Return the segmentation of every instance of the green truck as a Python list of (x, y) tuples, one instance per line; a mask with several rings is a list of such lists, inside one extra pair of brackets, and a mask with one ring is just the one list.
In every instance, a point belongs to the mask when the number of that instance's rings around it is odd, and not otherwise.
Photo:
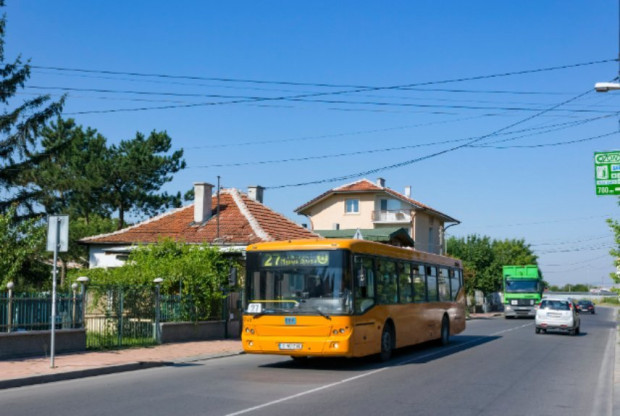
[(503, 266), (503, 293), (504, 313), (505, 319), (516, 317), (529, 317), (534, 318), (536, 313), (535, 306), (540, 303), (544, 287), (542, 277), (537, 265), (527, 265), (525, 266)]

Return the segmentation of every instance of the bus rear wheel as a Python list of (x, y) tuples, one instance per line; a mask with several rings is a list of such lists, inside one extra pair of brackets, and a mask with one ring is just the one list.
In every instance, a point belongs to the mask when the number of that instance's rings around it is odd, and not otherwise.
[(391, 358), (395, 343), (394, 340), (394, 331), (392, 326), (389, 322), (384, 325), (383, 331), (381, 337), (381, 345), (380, 360), (383, 362), (387, 361)]

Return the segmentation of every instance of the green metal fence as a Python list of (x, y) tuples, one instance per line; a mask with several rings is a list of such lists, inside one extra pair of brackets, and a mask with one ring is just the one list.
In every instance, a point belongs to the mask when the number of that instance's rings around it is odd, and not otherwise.
[[(47, 330), (51, 328), (51, 312), (52, 298), (50, 293), (22, 293), (18, 294), (0, 293), (0, 332), (18, 332), (40, 330)], [(81, 328), (83, 324), (82, 320), (83, 302), (82, 296), (78, 294), (68, 294), (58, 293), (56, 303), (56, 329)]]
[(155, 321), (156, 316), (155, 306), (156, 300), (153, 288), (139, 286), (131, 287), (125, 286), (103, 287), (94, 286), (89, 288), (89, 303), (88, 312), (85, 319), (87, 340), (87, 349), (104, 349), (151, 345), (156, 344)]
[[(111, 349), (128, 347), (153, 345), (157, 343), (157, 322), (194, 322), (205, 315), (204, 306), (190, 297), (175, 295), (160, 295), (158, 300), (157, 288), (150, 286), (101, 286), (91, 285), (85, 292), (63, 293), (57, 294), (56, 329), (86, 328), (86, 348), (91, 349)], [(18, 294), (0, 293), (0, 332), (47, 330), (51, 328), (51, 293)], [(223, 301), (214, 301), (209, 307), (211, 315), (214, 319), (220, 319), (224, 312)]]

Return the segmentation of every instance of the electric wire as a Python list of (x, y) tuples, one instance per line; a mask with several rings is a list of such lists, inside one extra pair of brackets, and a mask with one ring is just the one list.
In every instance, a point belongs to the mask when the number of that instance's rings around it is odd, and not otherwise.
[(578, 95), (523, 119), (485, 135), (477, 137), (472, 140), (462, 144), (446, 149), (416, 158), (385, 166), (368, 170), (361, 172), (324, 179), (309, 181), (304, 182), (266, 187), (266, 189), (278, 189), (303, 186), (326, 183), (336, 182), (364, 176), (409, 165), (423, 161), (467, 147), (473, 144), (491, 137), (534, 119), (555, 109), (575, 101), (587, 95), (592, 93), (592, 88)]
[[(147, 107), (125, 108), (98, 110), (89, 110), (66, 113), (66, 115), (105, 114), (121, 112), (129, 112), (185, 108), (189, 108), (224, 105), (239, 104), (260, 101), (283, 101), (334, 95), (354, 94), (362, 92), (392, 90), (432, 85), (489, 79), (511, 76), (537, 73), (555, 70), (573, 68), (583, 66), (615, 61), (615, 59), (610, 60), (592, 61), (591, 62), (528, 70), (516, 71), (443, 80), (422, 82), (381, 87), (362, 87), (336, 91), (329, 91), (292, 95), (283, 95), (272, 97), (259, 97), (251, 99), (240, 99), (179, 105), (171, 105)], [(179, 77), (190, 79), (206, 79), (202, 77), (172, 76), (161, 74), (122, 73), (117, 71), (86, 70), (52, 67), (44, 67), (48, 69), (69, 70), (103, 73), (114, 73), (126, 75), (131, 74), (137, 76), (170, 77), (172, 78)], [(262, 83), (266, 81), (248, 80), (242, 82), (258, 82)], [(231, 80), (224, 78), (218, 78), (218, 80)], [(238, 79), (234, 82), (240, 82)]]

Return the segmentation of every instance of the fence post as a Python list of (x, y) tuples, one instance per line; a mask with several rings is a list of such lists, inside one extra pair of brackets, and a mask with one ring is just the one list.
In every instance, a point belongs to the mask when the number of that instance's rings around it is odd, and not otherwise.
[(118, 323), (118, 346), (122, 348), (123, 330), (123, 324), (124, 304), (123, 306), (124, 300), (124, 292), (123, 287), (119, 287), (119, 300)]
[(12, 281), (7, 283), (8, 294), (7, 313), (7, 332), (11, 333), (12, 329), (12, 306), (13, 290), (14, 284)]
[(77, 290), (78, 284), (74, 282), (71, 286), (72, 290), (72, 296), (73, 294), (72, 301), (72, 323), (71, 328), (75, 329), (76, 327), (76, 316), (77, 296)]
[(89, 279), (89, 278), (85, 276), (77, 277), (77, 281), (80, 283), (81, 287), (82, 311), (81, 322), (82, 320), (82, 327), (86, 329), (85, 313), (86, 315), (86, 284), (88, 283)]
[(157, 278), (152, 281), (155, 283), (156, 287), (155, 310), (155, 339), (157, 344), (161, 344), (160, 316), (160, 286), (163, 281), (163, 278)]

